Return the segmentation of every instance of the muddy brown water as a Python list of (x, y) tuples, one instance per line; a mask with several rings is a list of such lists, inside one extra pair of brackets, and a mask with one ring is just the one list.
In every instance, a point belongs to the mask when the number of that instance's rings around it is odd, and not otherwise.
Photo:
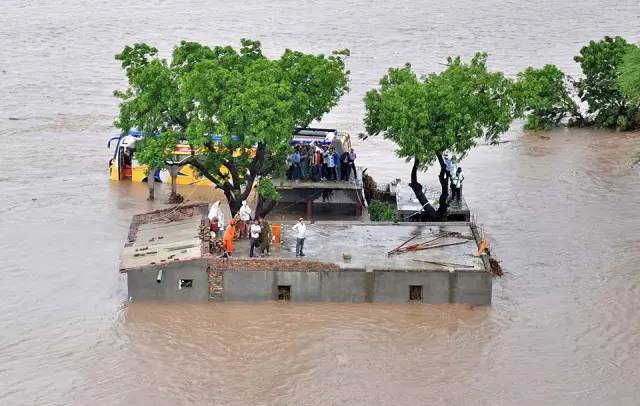
[[(546, 137), (522, 133), (518, 124), (498, 147), (478, 146), (463, 163), (466, 176), (464, 193), (479, 222), (485, 227), (507, 274), (494, 284), (493, 307), (347, 304), (206, 304), (126, 303), (126, 281), (117, 272), (117, 258), (132, 214), (149, 209), (143, 185), (108, 182), (106, 139), (115, 132), (111, 125), (118, 108), (110, 92), (123, 84), (123, 76), (112, 56), (126, 43), (148, 40), (165, 51), (182, 38), (226, 44), (245, 36), (262, 39), (267, 53), (274, 56), (287, 47), (317, 52), (346, 47), (351, 48), (352, 91), (322, 124), (361, 132), (362, 96), (389, 66), (411, 61), (420, 73), (440, 68), (444, 57), (455, 52), (467, 57), (475, 50), (491, 51), (491, 65), (512, 74), (528, 65), (554, 63), (576, 75), (572, 57), (583, 43), (606, 34), (619, 34), (638, 41), (640, 5), (634, 0), (527, 2), (486, 0), (461, 2), (365, 1), (192, 2), (188, 7), (173, 1), (3, 1), (0, 11), (0, 137), (2, 144), (0, 199), (0, 405), (134, 404), (149, 405), (214, 404), (463, 404), (638, 405), (640, 381), (640, 169), (631, 167), (632, 154), (640, 148), (640, 136), (591, 130), (559, 130)], [(377, 139), (356, 143), (360, 161), (381, 181), (408, 176), (408, 166), (393, 157), (391, 145)], [(190, 199), (206, 198), (203, 190), (188, 191)]]

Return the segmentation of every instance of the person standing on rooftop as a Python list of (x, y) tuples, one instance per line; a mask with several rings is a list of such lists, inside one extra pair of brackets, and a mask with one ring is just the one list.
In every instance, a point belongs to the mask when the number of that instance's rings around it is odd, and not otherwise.
[(300, 177), (301, 169), (300, 165), (301, 159), (300, 153), (298, 148), (297, 146), (294, 152), (291, 157), (293, 168), (292, 179), (297, 181)]
[(255, 219), (254, 224), (251, 225), (250, 230), (250, 250), (249, 257), (254, 257), (255, 250), (260, 244), (259, 240), (261, 231), (261, 227), (258, 219)]
[(450, 182), (452, 175), (453, 177), (454, 173), (452, 173), (453, 167), (453, 161), (451, 156), (448, 153), (444, 155), (445, 171), (445, 179)]
[(447, 169), (449, 173), (450, 184), (451, 188), (451, 194), (455, 193), (454, 192), (454, 177), (456, 176), (458, 167), (457, 167), (456, 163), (455, 158), (451, 158), (449, 166)]
[(349, 179), (350, 172), (349, 159), (349, 153), (350, 152), (346, 151), (341, 155), (340, 161), (341, 169), (341, 180), (346, 181), (350, 180)]
[(223, 240), (225, 251), (225, 256), (232, 256), (234, 249), (233, 244), (233, 240), (236, 232), (235, 227), (235, 221), (236, 220), (232, 219), (226, 229), (223, 236)]
[(335, 170), (336, 164), (334, 160), (334, 150), (332, 146), (328, 151), (327, 156), (327, 171), (328, 169), (327, 178), (329, 180), (337, 180), (336, 176), (335, 178), (336, 172)]
[(340, 153), (338, 151), (334, 149), (333, 155), (333, 159), (335, 166), (334, 165), (335, 175), (335, 180), (338, 180), (336, 181), (342, 180), (341, 171)]
[(239, 208), (240, 226), (240, 238), (247, 238), (248, 230), (249, 226), (249, 222), (251, 218), (251, 214), (252, 210), (248, 206), (246, 203), (246, 200), (244, 200), (240, 209)]
[(461, 167), (458, 167), (455, 174), (452, 179), (452, 190), (453, 188), (452, 197), (451, 201), (455, 200), (459, 202), (461, 198), (461, 191), (464, 178)]
[(261, 231), (259, 239), (260, 247), (260, 255), (270, 255), (270, 244), (272, 236), (271, 229), (269, 222), (265, 218), (260, 218)]
[(306, 234), (306, 226), (304, 222), (304, 218), (300, 218), (298, 222), (293, 226), (293, 230), (297, 233), (296, 236), (296, 257), (304, 257), (305, 255), (303, 251)]
[(357, 180), (357, 173), (355, 163), (357, 156), (355, 152), (354, 148), (350, 148), (349, 155), (349, 170), (352, 170), (354, 175), (354, 180)]
[(307, 176), (308, 161), (309, 161), (308, 149), (307, 147), (303, 145), (302, 150), (300, 156), (300, 179), (305, 180)]

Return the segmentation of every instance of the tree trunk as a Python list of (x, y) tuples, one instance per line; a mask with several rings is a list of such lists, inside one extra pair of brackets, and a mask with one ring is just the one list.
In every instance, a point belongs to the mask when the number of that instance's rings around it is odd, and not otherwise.
[(266, 217), (271, 210), (277, 205), (277, 201), (270, 199), (264, 199), (259, 196), (255, 212), (256, 213), (255, 217)]
[[(232, 217), (236, 215), (237, 211), (238, 212), (242, 205), (242, 200), (235, 197), (238, 195), (234, 193), (234, 190), (225, 188), (224, 190), (225, 196), (227, 199)], [(239, 192), (239, 190), (236, 191)]]
[(177, 193), (177, 178), (180, 167), (181, 166), (173, 164), (168, 166), (171, 178), (171, 192), (168, 203), (175, 204), (180, 203), (185, 199)]
[(154, 201), (155, 197), (155, 180), (154, 176), (156, 169), (157, 168), (151, 168), (149, 171), (147, 178), (148, 193), (148, 197), (147, 200), (150, 201)]
[(439, 220), (445, 217), (448, 207), (449, 185), (447, 181), (446, 172), (446, 165), (441, 153), (436, 154), (440, 167), (439, 180), (441, 187), (441, 193), (439, 201), (439, 207), (436, 213)]
[(435, 210), (428, 201), (428, 200), (423, 191), (423, 186), (418, 182), (417, 177), (417, 173), (419, 166), (419, 160), (414, 157), (414, 162), (411, 173), (411, 181), (409, 185), (413, 191), (417, 198), (423, 208), (422, 215), (422, 220), (427, 221), (433, 221), (437, 220), (437, 214)]

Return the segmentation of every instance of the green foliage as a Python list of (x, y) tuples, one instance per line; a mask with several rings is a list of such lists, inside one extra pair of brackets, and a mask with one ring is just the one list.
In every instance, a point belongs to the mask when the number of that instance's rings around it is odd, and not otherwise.
[(500, 134), (507, 131), (516, 113), (516, 103), (512, 93), (513, 83), (501, 73), (488, 71), (486, 65), (487, 54), (477, 53), (469, 63), (463, 63), (460, 58), (449, 58), (446, 69), (440, 73), (432, 73), (419, 79), (408, 64), (401, 68), (392, 68), (380, 81), (380, 88), (371, 90), (365, 96), (366, 113), (365, 126), (369, 134), (380, 134), (395, 142), (397, 156), (405, 158), (416, 158), (423, 169), (433, 163), (437, 155), (449, 151), (462, 155), (475, 145), (479, 139), (485, 139), (489, 142), (497, 142)]
[(396, 220), (396, 214), (393, 208), (389, 203), (379, 200), (373, 199), (369, 204), (368, 211), (369, 209), (370, 219), (373, 221), (383, 221), (390, 222)]
[(258, 194), (262, 199), (267, 200), (280, 201), (280, 195), (277, 191), (275, 186), (272, 181), (268, 178), (262, 177), (258, 182), (257, 190)]
[(573, 59), (580, 64), (584, 77), (576, 83), (578, 94), (582, 101), (588, 103), (588, 111), (594, 124), (602, 127), (629, 130), (640, 126), (640, 117), (637, 113), (638, 103), (630, 103), (619, 89), (617, 83), (621, 65), (625, 55), (637, 47), (620, 37), (606, 37), (599, 42), (592, 41), (580, 50), (580, 54)]
[(528, 130), (546, 130), (559, 125), (564, 118), (580, 118), (580, 112), (567, 87), (567, 80), (566, 75), (554, 65), (546, 65), (542, 68), (538, 69), (530, 67), (518, 74), (518, 80), (514, 87), (514, 92), (525, 113), (527, 119), (524, 128)]
[(619, 75), (616, 84), (621, 93), (634, 105), (640, 105), (640, 47), (631, 48), (624, 56), (622, 63), (619, 69)]
[(292, 88), (292, 101), (296, 119), (295, 126), (300, 127), (305, 127), (315, 120), (319, 119), (328, 112), (330, 107), (334, 106), (341, 97), (348, 89), (348, 77), (349, 71), (345, 70), (344, 58), (350, 55), (348, 50), (335, 51), (328, 58), (323, 55), (310, 55), (287, 49), (279, 62), (280, 68), (287, 72)]
[[(120, 113), (115, 125), (125, 133), (134, 126), (148, 134), (138, 148), (137, 155), (140, 162), (153, 167), (172, 159), (173, 149), (178, 142), (188, 142), (195, 154), (190, 163), (225, 192), (234, 211), (232, 200), (243, 199), (250, 190), (256, 176), (269, 174), (280, 169), (290, 148), (289, 144), (296, 126), (305, 126), (330, 110), (347, 90), (349, 72), (345, 68), (344, 60), (349, 51), (336, 52), (330, 56), (305, 54), (297, 51), (286, 50), (281, 58), (272, 60), (262, 54), (260, 42), (243, 39), (239, 50), (226, 46), (209, 47), (198, 43), (184, 41), (174, 48), (171, 63), (157, 57), (157, 49), (145, 44), (128, 45), (117, 57), (126, 71), (129, 85), (126, 90), (113, 92), (120, 100)], [(212, 134), (220, 134), (223, 141), (215, 144), (210, 140)], [(221, 174), (220, 167), (226, 168), (229, 175)], [(247, 187), (241, 192), (240, 186), (246, 183)]]

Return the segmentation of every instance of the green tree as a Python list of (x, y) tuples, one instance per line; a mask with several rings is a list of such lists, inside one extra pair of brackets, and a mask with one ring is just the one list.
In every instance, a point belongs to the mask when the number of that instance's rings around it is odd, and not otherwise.
[(622, 37), (606, 37), (599, 42), (592, 41), (580, 50), (580, 54), (573, 59), (580, 64), (584, 77), (576, 83), (578, 94), (582, 101), (588, 103), (588, 118), (593, 124), (607, 128), (615, 128), (621, 130), (628, 130), (640, 127), (640, 118), (637, 113), (639, 104), (629, 101), (616, 85), (623, 59), (626, 53), (638, 47), (629, 43)]
[(620, 72), (616, 84), (618, 88), (623, 95), (632, 104), (636, 106), (636, 114), (640, 105), (640, 47), (636, 47), (630, 49), (624, 56), (619, 70)]
[[(276, 205), (278, 196), (265, 177), (283, 170), (283, 166), (295, 128), (307, 126), (311, 121), (319, 119), (334, 106), (348, 89), (348, 72), (343, 61), (349, 54), (348, 50), (336, 51), (329, 56), (305, 54), (287, 49), (279, 59), (268, 59), (262, 54), (260, 42), (243, 39), (239, 50), (226, 46), (209, 47), (193, 42), (184, 41), (173, 50), (171, 63), (157, 57), (157, 49), (145, 44), (128, 45), (117, 57), (126, 71), (129, 85), (125, 91), (116, 91), (115, 95), (120, 99), (120, 116), (114, 124), (124, 132), (135, 126), (147, 134), (137, 151), (139, 161), (152, 167), (191, 165), (224, 192), (234, 215), (251, 192), (256, 180), (265, 179), (258, 187), (259, 206), (263, 215)], [(188, 142), (192, 152), (189, 158), (180, 162), (174, 160), (173, 149), (178, 142)], [(221, 141), (213, 142), (212, 134), (221, 135)]]
[[(380, 81), (380, 88), (368, 91), (365, 97), (366, 114), (364, 123), (368, 132), (373, 135), (380, 134), (397, 144), (396, 154), (400, 157), (413, 160), (410, 186), (424, 208), (425, 217), (430, 220), (442, 218), (448, 208), (448, 187), (443, 156), (446, 150), (463, 157), (481, 138), (496, 143), (500, 134), (507, 131), (516, 113), (516, 102), (513, 96), (513, 83), (501, 73), (488, 71), (486, 65), (487, 53), (477, 53), (469, 63), (462, 62), (460, 58), (448, 58), (446, 69), (440, 73), (431, 73), (419, 79), (408, 64), (401, 68), (392, 68)], [(438, 210), (429, 203), (417, 178), (417, 172), (428, 168), (436, 159), (440, 166), (439, 179), (441, 188)]]
[(572, 96), (568, 87), (569, 82), (565, 74), (554, 65), (549, 64), (539, 69), (529, 67), (524, 71), (519, 73), (517, 82), (514, 87), (514, 92), (522, 105), (526, 119), (525, 130), (546, 130), (559, 125), (564, 119), (569, 118), (576, 121), (581, 121), (582, 117), (578, 107)]

